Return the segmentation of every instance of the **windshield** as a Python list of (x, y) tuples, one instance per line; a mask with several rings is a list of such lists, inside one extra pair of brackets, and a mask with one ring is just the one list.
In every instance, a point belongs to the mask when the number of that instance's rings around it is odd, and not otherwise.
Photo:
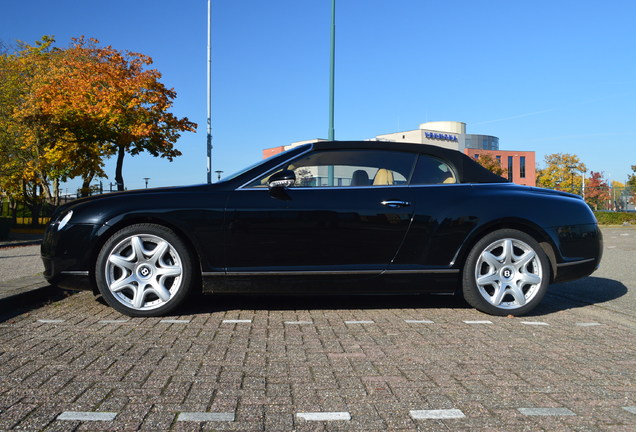
[(257, 162), (230, 175), (225, 177), (221, 178), (220, 182), (230, 181), (249, 171), (258, 167), (265, 164), (270, 161), (274, 158), (279, 157), (293, 150), (297, 150), (299, 147), (294, 147), (283, 152), (273, 155), (266, 159), (258, 161)]

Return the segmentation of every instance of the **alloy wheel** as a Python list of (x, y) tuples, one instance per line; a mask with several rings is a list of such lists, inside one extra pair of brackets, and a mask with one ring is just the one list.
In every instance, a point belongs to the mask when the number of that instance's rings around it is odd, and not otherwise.
[(542, 264), (536, 251), (526, 243), (518, 239), (512, 238), (503, 238), (490, 244), (481, 252), (476, 263), (474, 275), (479, 294), (490, 304), (500, 309), (514, 310), (524, 306), (533, 300), (540, 290), (544, 275)]
[(158, 236), (149, 234), (140, 234), (126, 237), (114, 246), (108, 255), (104, 271), (105, 281), (110, 292), (117, 301), (128, 308), (139, 311), (146, 311), (159, 308), (170, 302), (176, 295), (182, 285), (183, 271), (182, 260), (174, 246), (164, 239)]

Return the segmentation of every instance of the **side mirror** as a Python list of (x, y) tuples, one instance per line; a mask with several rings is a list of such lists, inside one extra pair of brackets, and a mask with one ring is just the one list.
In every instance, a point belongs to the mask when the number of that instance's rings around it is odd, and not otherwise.
[(296, 178), (295, 173), (290, 170), (283, 170), (272, 175), (268, 180), (268, 185), (269, 189), (281, 188), (285, 189), (294, 185)]

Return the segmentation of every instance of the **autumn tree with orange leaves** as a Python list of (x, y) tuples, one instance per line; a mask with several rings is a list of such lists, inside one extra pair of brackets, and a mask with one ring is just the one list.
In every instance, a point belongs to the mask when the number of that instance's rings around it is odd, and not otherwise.
[(86, 186), (95, 174), (102, 175), (101, 165), (96, 163), (96, 157), (117, 157), (115, 180), (119, 190), (125, 190), (122, 172), (124, 157), (128, 152), (133, 156), (145, 151), (156, 157), (164, 157), (170, 160), (182, 154), (174, 146), (183, 131), (195, 131), (196, 125), (185, 118), (179, 118), (169, 112), (177, 93), (160, 82), (161, 74), (155, 69), (145, 69), (153, 63), (151, 58), (142, 54), (116, 50), (110, 46), (100, 47), (97, 39), (74, 39), (70, 47), (63, 52), (50, 70), (48, 80), (33, 91), (34, 109), (38, 109), (56, 119), (60, 128), (72, 135), (74, 139), (61, 141), (56, 156), (76, 160), (85, 156), (87, 163), (82, 169)]
[(591, 171), (590, 177), (585, 182), (586, 186), (585, 197), (586, 202), (595, 210), (604, 209), (611, 200), (610, 193), (610, 186), (604, 178), (602, 173)]
[(490, 154), (488, 153), (483, 153), (475, 160), (482, 166), (495, 174), (503, 177), (507, 176), (508, 170), (502, 167), (501, 162)]
[(4, 195), (24, 201), (27, 193), (51, 201), (57, 196), (56, 186), (62, 181), (81, 176), (85, 190), (95, 176), (107, 176), (103, 170), (105, 158), (117, 157), (115, 177), (119, 190), (124, 190), (123, 163), (126, 152), (135, 155), (144, 152), (171, 160), (182, 153), (174, 147), (182, 132), (195, 131), (196, 125), (185, 118), (179, 118), (170, 112), (177, 93), (160, 82), (161, 74), (155, 69), (149, 69), (153, 59), (142, 54), (116, 50), (110, 46), (102, 47), (96, 39), (75, 38), (67, 49), (53, 48), (53, 37), (45, 36), (34, 45), (22, 44), (15, 53), (0, 53), (0, 170), (0, 189)]

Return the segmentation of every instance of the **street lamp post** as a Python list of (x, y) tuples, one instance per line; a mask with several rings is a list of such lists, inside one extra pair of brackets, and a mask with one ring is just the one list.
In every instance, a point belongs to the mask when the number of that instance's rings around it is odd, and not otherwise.
[(572, 165), (568, 165), (567, 167), (570, 171), (571, 177), (571, 189), (573, 194), (575, 193), (574, 178), (575, 178), (574, 173), (575, 168), (576, 170), (576, 166)]
[(215, 172), (217, 175), (217, 181), (220, 181), (221, 175), (224, 171), (220, 170), (216, 170)]
[(583, 170), (581, 171), (582, 175), (582, 186), (581, 190), (582, 192), (582, 196), (585, 200), (585, 180), (586, 170)]
[(146, 177), (144, 178), (143, 178), (145, 182), (145, 188), (148, 188), (148, 180), (149, 182), (150, 178)]

